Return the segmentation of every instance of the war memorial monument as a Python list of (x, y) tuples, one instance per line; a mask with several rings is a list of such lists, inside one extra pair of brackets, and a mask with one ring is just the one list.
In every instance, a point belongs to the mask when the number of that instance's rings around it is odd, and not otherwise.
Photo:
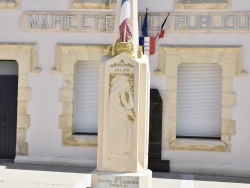
[(97, 169), (92, 173), (91, 188), (107, 188), (116, 187), (139, 188), (151, 188), (152, 173), (148, 168), (148, 156), (149, 114), (149, 76), (148, 57), (142, 54), (141, 48), (138, 44), (138, 18), (137, 1), (133, 0), (117, 0), (116, 21), (114, 35), (114, 44), (109, 48), (108, 57), (104, 57), (100, 70), (100, 82), (99, 105), (98, 136)]

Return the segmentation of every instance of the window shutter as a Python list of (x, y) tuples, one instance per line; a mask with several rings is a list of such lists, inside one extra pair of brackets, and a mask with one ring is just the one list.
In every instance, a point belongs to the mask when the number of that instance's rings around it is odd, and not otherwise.
[(177, 136), (184, 137), (220, 137), (221, 133), (221, 116), (222, 74), (221, 67), (217, 64), (190, 64), (186, 63), (182, 64), (178, 67), (177, 104), (177, 113), (176, 132)]
[(74, 133), (97, 133), (98, 119), (98, 104), (99, 82), (99, 71), (100, 63), (98, 62), (79, 62), (76, 64), (76, 68), (75, 91), (75, 98), (74, 121)]

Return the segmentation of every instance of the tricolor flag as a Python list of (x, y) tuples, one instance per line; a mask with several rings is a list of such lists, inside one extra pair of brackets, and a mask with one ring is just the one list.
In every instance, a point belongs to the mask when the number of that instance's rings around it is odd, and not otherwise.
[(148, 37), (147, 24), (147, 13), (148, 9), (146, 7), (146, 12), (142, 26), (142, 35), (144, 36), (140, 36), (139, 39), (139, 46), (140, 44), (143, 48), (143, 54), (146, 55), (153, 55), (155, 52), (155, 37)]
[(148, 37), (148, 33), (147, 29), (148, 25), (147, 23), (147, 19), (148, 15), (147, 17), (148, 11), (147, 13), (148, 9), (146, 7), (146, 12), (142, 26), (142, 36), (147, 37)]
[(139, 43), (143, 48), (143, 54), (146, 55), (153, 55), (155, 52), (155, 37), (139, 37)]
[(163, 38), (165, 33), (166, 26), (166, 22), (168, 17), (170, 14), (169, 12), (163, 23), (161, 27), (161, 30), (160, 31), (155, 38), (158, 39)]
[(119, 27), (120, 34), (120, 38), (122, 42), (127, 42), (128, 40), (128, 39), (132, 38), (132, 30), (130, 26), (130, 0), (122, 0), (121, 5), (121, 11)]

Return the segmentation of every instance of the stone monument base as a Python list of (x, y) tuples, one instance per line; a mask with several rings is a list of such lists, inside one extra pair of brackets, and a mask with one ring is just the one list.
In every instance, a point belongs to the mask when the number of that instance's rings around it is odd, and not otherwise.
[(91, 188), (139, 188), (151, 188), (152, 186), (152, 171), (150, 170), (145, 170), (144, 172), (132, 173), (121, 173), (107, 172), (103, 172), (95, 170), (92, 174), (91, 181)]

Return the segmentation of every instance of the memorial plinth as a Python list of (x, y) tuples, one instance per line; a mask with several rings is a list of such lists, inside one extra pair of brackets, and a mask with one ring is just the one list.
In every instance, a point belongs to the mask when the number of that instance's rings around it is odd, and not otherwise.
[(101, 187), (113, 187), (118, 186), (115, 180), (121, 178), (125, 182), (136, 181), (136, 184), (124, 184), (125, 187), (138, 188), (144, 188), (151, 187), (152, 172), (147, 169), (148, 161), (149, 107), (149, 76), (148, 59), (145, 55), (140, 59), (135, 59), (123, 53), (122, 53), (107, 61), (101, 65), (100, 78), (99, 114), (98, 137), (98, 146), (97, 169), (92, 175), (92, 188)]
[(113, 46), (109, 46), (108, 55), (101, 65), (100, 71), (99, 102), (97, 158), (97, 169), (92, 174), (91, 184), (92, 188), (109, 188), (116, 187), (139, 188), (152, 188), (152, 173), (148, 168), (148, 151), (149, 129), (149, 72), (148, 57), (143, 55), (140, 46), (138, 46), (138, 39), (137, 0), (117, 0), (116, 23)]

